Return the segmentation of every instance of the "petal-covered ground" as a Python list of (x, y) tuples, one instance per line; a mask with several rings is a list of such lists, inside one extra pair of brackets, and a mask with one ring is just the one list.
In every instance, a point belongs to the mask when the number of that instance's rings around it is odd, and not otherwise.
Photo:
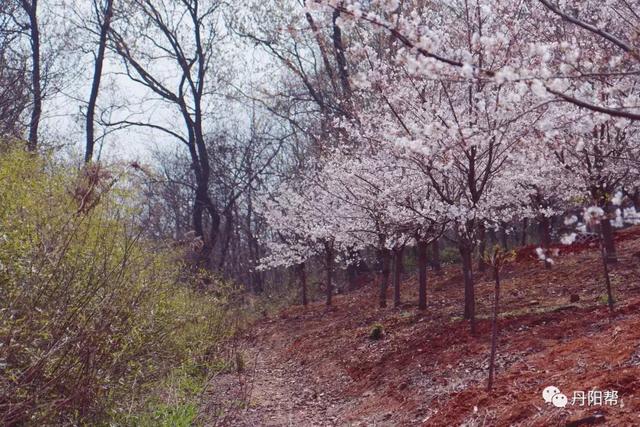
[[(479, 333), (471, 337), (468, 323), (460, 318), (463, 305), (462, 278), (457, 265), (446, 268), (442, 275), (429, 277), (429, 307), (424, 313), (416, 309), (417, 283), (413, 277), (403, 282), (403, 307), (378, 309), (376, 284), (371, 283), (358, 290), (335, 298), (335, 306), (329, 309), (320, 303), (284, 310), (279, 317), (258, 322), (242, 340), (247, 367), (243, 373), (221, 375), (213, 380), (201, 418), (209, 425), (284, 426), (344, 425), (507, 426), (589, 425), (640, 426), (640, 265), (637, 255), (640, 249), (636, 228), (619, 233), (619, 263), (610, 269), (616, 300), (616, 315), (611, 321), (606, 304), (604, 281), (598, 250), (590, 249), (560, 255), (551, 271), (525, 256), (502, 272), (502, 295), (495, 389), (489, 394), (486, 389), (490, 342), (490, 315), (493, 298), (493, 280), (489, 273), (477, 277)], [(606, 405), (572, 404), (574, 392), (617, 391), (618, 399)], [(541, 395), (544, 387), (557, 386), (570, 400), (564, 409), (545, 403)], [(376, 322), (384, 327), (383, 339), (375, 341), (368, 338)]]

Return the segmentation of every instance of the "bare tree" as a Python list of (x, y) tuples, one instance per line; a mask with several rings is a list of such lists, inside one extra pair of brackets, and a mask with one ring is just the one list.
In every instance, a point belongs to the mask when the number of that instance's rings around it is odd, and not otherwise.
[[(216, 51), (217, 44), (223, 36), (219, 23), (222, 2), (217, 0), (168, 0), (160, 2), (149, 0), (133, 0), (121, 14), (123, 18), (117, 26), (112, 25), (109, 32), (110, 47), (122, 58), (127, 74), (131, 80), (145, 87), (167, 104), (175, 108), (182, 120), (182, 129), (176, 129), (168, 124), (145, 121), (122, 120), (110, 124), (122, 126), (140, 126), (158, 130), (184, 143), (189, 151), (195, 182), (195, 197), (192, 215), (193, 226), (196, 236), (204, 241), (200, 260), (202, 264), (211, 267), (213, 251), (218, 241), (221, 218), (221, 211), (209, 194), (211, 171), (210, 155), (205, 136), (205, 120), (214, 82)], [(168, 77), (168, 70), (177, 74), (175, 78)]]
[(42, 112), (43, 90), (42, 86), (41, 65), (41, 55), (40, 51), (41, 47), (40, 34), (40, 30), (38, 20), (38, 0), (21, 0), (20, 4), (25, 15), (28, 21), (25, 26), (28, 30), (31, 49), (31, 87), (33, 107), (29, 124), (29, 132), (27, 148), (31, 151), (36, 151), (38, 144), (38, 133)]
[(87, 108), (86, 123), (86, 139), (85, 154), (84, 158), (85, 162), (90, 162), (93, 157), (95, 141), (95, 136), (94, 128), (96, 104), (98, 98), (103, 71), (103, 65), (107, 46), (108, 36), (113, 15), (114, 0), (93, 0), (92, 5), (97, 20), (99, 37), (98, 42), (98, 49), (95, 55), (92, 84)]
[(16, 14), (17, 4), (10, 2), (3, 2), (0, 6), (0, 137), (20, 138), (25, 130), (21, 118), (27, 110), (30, 102), (28, 67), (26, 58), (12, 48), (18, 41), (20, 34), (20, 28), (16, 26), (13, 18)]

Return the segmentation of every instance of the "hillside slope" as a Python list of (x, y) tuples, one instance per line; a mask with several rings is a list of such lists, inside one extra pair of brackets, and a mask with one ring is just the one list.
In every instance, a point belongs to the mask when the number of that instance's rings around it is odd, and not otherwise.
[[(378, 309), (375, 284), (336, 298), (335, 307), (328, 309), (319, 303), (306, 307), (292, 307), (274, 318), (257, 323), (243, 340), (247, 369), (243, 373), (222, 375), (214, 379), (201, 414), (205, 424), (260, 426), (364, 425), (501, 426), (511, 425), (536, 426), (564, 425), (597, 414), (604, 414), (603, 426), (640, 426), (640, 264), (632, 255), (640, 250), (640, 241), (636, 237), (619, 242), (620, 260), (611, 272), (617, 303), (617, 317), (611, 322), (603, 299), (604, 287), (598, 251), (590, 250), (561, 256), (552, 270), (545, 270), (536, 260), (523, 260), (504, 270), (496, 385), (491, 395), (485, 391), (490, 343), (490, 313), (494, 285), (489, 274), (477, 276), (479, 336), (470, 337), (468, 323), (459, 318), (463, 305), (462, 279), (456, 265), (446, 268), (442, 276), (429, 278), (429, 308), (421, 313), (415, 306), (417, 287), (414, 277), (403, 282), (403, 307)], [(619, 397), (617, 405), (587, 406), (571, 405), (575, 391), (616, 390)], [(570, 405), (559, 409), (543, 401), (541, 390), (552, 384), (568, 396)], [(384, 325), (384, 337), (376, 342), (368, 338), (375, 323)], [(579, 295), (579, 302), (570, 303), (570, 296)]]

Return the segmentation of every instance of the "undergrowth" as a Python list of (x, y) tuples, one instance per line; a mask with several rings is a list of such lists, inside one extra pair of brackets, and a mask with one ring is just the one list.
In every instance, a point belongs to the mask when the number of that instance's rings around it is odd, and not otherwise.
[(205, 272), (194, 273), (181, 262), (183, 258), (171, 245), (145, 238), (145, 224), (141, 223), (142, 197), (126, 169), (93, 164), (80, 169), (58, 164), (53, 160), (16, 150), (0, 155), (0, 425), (191, 425), (196, 418), (199, 399), (210, 376), (220, 369), (223, 343), (243, 324), (242, 313), (233, 307), (237, 299), (237, 289), (217, 277), (210, 277), (211, 290), (203, 291), (197, 282)]

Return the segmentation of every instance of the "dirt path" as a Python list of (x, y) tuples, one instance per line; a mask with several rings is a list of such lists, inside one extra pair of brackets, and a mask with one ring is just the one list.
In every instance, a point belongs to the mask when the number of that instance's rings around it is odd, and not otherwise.
[[(234, 372), (222, 374), (213, 379), (205, 398), (210, 404), (205, 410), (202, 419), (206, 425), (261, 426), (329, 426), (338, 425), (339, 413), (345, 402), (337, 396), (332, 396), (329, 391), (323, 389), (317, 373), (312, 374), (312, 369), (290, 359), (287, 355), (289, 348), (295, 338), (285, 336), (277, 330), (277, 326), (273, 320), (264, 323), (248, 337), (243, 338), (238, 347), (246, 366), (243, 373)], [(216, 401), (216, 407), (210, 406)]]

